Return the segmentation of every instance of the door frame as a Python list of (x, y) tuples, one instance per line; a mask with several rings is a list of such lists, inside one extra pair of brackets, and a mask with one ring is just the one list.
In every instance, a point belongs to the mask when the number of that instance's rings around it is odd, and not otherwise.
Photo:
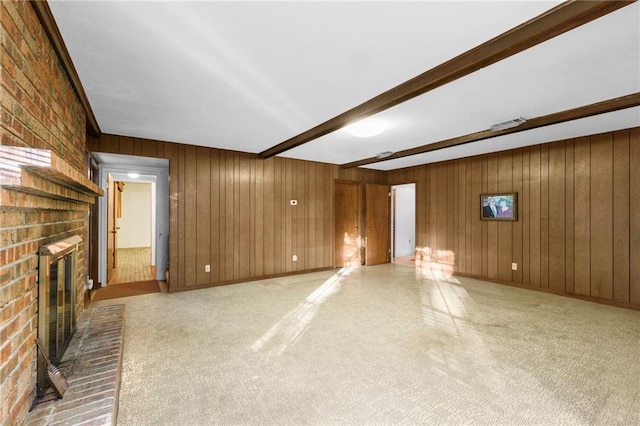
[[(154, 209), (155, 226), (152, 232), (152, 252), (156, 248), (152, 256), (156, 266), (156, 275), (155, 279), (160, 281), (165, 279), (165, 272), (168, 268), (169, 248), (169, 160), (116, 154), (107, 154), (93, 153), (99, 162), (99, 177), (100, 187), (106, 191), (108, 173), (112, 174), (115, 180), (119, 180), (152, 183), (152, 197), (156, 199), (152, 204), (152, 212)], [(106, 287), (107, 269), (107, 201), (104, 196), (98, 199), (99, 218), (98, 281), (102, 287)], [(126, 174), (132, 171), (139, 173), (140, 177), (136, 179), (129, 178)]]
[(116, 260), (117, 246), (117, 217), (116, 213), (117, 207), (117, 195), (116, 182), (112, 173), (106, 172), (106, 212), (106, 233), (104, 234), (106, 241), (106, 270), (105, 281), (100, 281), (107, 284), (112, 280), (114, 271), (117, 266)]

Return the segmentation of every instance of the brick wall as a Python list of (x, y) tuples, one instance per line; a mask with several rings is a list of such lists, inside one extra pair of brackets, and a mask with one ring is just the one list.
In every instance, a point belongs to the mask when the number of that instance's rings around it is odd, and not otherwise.
[[(0, 6), (1, 40), (0, 54), (1, 148), (8, 146), (39, 149), (51, 153), (54, 179), (50, 179), (49, 172), (20, 171), (16, 182), (9, 185), (1, 166), (9, 164), (0, 156), (0, 425), (21, 424), (35, 398), (36, 375), (37, 291), (37, 250), (41, 245), (75, 234), (85, 237), (88, 207), (92, 200), (72, 182), (84, 174), (86, 127), (84, 111), (30, 3), (19, 1), (1, 1)], [(82, 310), (84, 270), (84, 248), (81, 244), (76, 289), (77, 311)]]

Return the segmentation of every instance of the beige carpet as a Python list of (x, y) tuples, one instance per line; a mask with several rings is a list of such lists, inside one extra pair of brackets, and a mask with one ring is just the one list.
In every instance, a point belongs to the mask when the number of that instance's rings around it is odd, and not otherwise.
[(325, 272), (173, 294), (150, 294), (116, 301), (126, 304), (125, 339), (118, 425), (163, 425), (256, 424), (279, 425), (319, 424), (326, 425), (450, 424), (508, 425), (521, 424), (552, 425), (640, 425), (640, 312), (472, 280), (434, 276), (402, 266), (383, 265), (333, 273)]

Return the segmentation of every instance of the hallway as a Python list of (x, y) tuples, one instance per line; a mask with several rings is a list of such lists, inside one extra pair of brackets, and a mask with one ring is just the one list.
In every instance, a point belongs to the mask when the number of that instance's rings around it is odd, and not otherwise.
[(125, 337), (118, 420), (119, 424), (559, 424), (621, 425), (640, 424), (640, 312), (548, 294), (388, 264), (376, 266), (320, 272), (170, 294), (158, 293), (95, 303), (99, 306), (125, 302)]
[(116, 267), (112, 278), (108, 285), (155, 280), (155, 267), (151, 266), (151, 247), (137, 247), (135, 248), (119, 248), (116, 252)]
[(166, 283), (160, 284), (155, 278), (155, 267), (150, 265), (150, 254), (151, 252), (149, 247), (142, 247), (140, 248), (131, 248), (117, 249), (116, 254), (116, 266), (112, 279), (106, 287), (94, 289), (91, 297), (93, 301), (107, 300), (158, 292), (167, 291)]

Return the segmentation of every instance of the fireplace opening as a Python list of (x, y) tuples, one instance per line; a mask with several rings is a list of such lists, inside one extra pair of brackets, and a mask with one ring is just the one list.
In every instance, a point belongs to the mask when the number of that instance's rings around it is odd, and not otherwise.
[[(53, 364), (59, 364), (75, 330), (76, 324), (76, 317), (75, 312), (78, 251), (78, 244), (83, 240), (78, 236), (74, 236), (40, 247), (39, 254), (38, 295), (38, 338), (44, 351)], [(43, 396), (48, 388), (48, 384), (46, 380), (46, 366), (43, 356), (39, 353), (37, 368), (37, 396)]]

